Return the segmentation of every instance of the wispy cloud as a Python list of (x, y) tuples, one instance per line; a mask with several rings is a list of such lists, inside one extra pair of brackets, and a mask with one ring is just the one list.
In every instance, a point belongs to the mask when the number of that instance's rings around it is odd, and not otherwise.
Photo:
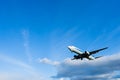
[(0, 54), (0, 60), (4, 61), (5, 62), (12, 63), (10, 64), (19, 65), (17, 66), (22, 67), (26, 69), (30, 69), (31, 71), (32, 67), (31, 66), (23, 62), (16, 59), (14, 59), (5, 55)]
[[(83, 31), (79, 31), (79, 28), (77, 27), (72, 27), (74, 28), (70, 28), (66, 31), (61, 29), (55, 29), (55, 31), (52, 31), (51, 35), (50, 44), (51, 42), (50, 46), (51, 44), (50, 49), (51, 56), (52, 58), (53, 56), (55, 60), (55, 58), (57, 59), (61, 59), (63, 55), (67, 55), (65, 54), (61, 54), (63, 53), (67, 53), (68, 49), (67, 50), (66, 46), (73, 45), (76, 41), (79, 37), (80, 39), (80, 37), (83, 33)], [(61, 34), (62, 33), (64, 34)], [(57, 56), (55, 57), (54, 56)]]
[(0, 75), (0, 80), (43, 80), (43, 79), (42, 75), (35, 70), (35, 68), (34, 68), (30, 65), (28, 65), (28, 64), (24, 62), (13, 58), (2, 54), (0, 54), (0, 61), (4, 62), (5, 63), (9, 63), (11, 67), (12, 65), (13, 69), (12, 67), (13, 70), (15, 68), (16, 69), (16, 68), (19, 69), (21, 70), (17, 70), (15, 72), (7, 71), (2, 72), (1, 70)]
[(63, 78), (61, 79), (69, 78), (71, 80), (115, 80), (120, 79), (120, 75), (117, 73), (120, 73), (120, 54), (113, 54), (115, 55), (107, 56), (94, 60), (91, 61), (87, 60), (82, 60), (84, 61), (78, 60), (74, 60), (74, 61), (70, 59), (69, 58), (64, 60), (63, 62), (59, 62), (59, 63), (60, 64), (56, 65), (57, 71), (57, 75), (53, 77), (56, 78), (60, 79)]
[[(120, 26), (116, 27), (110, 31), (106, 30), (104, 30), (100, 33), (102, 34), (97, 35), (95, 39), (90, 43), (90, 46), (89, 44), (87, 48), (90, 49), (94, 48), (100, 46), (98, 47), (102, 46), (101, 47), (106, 45), (107, 43), (107, 46), (111, 45), (112, 38), (113, 39), (115, 39), (117, 34), (118, 36), (120, 33)], [(116, 40), (118, 39), (114, 40), (114, 41), (118, 41)], [(95, 44), (99, 44), (99, 45), (97, 45)], [(102, 43), (100, 44), (98, 43)]]
[[(59, 29), (52, 32), (52, 36), (51, 37), (52, 39), (51, 40), (53, 40), (52, 45), (55, 44), (54, 47), (59, 48), (60, 46), (63, 46), (64, 43), (64, 46), (68, 46), (68, 44), (72, 44), (78, 38), (78, 39), (83, 32), (78, 32), (78, 27), (74, 27), (67, 30), (66, 32), (65, 31), (62, 31)], [(64, 34), (59, 35), (60, 32), (63, 32)], [(57, 38), (57, 40), (53, 39), (54, 37)], [(73, 33), (76, 32), (76, 34)], [(59, 35), (59, 36), (58, 36)]]
[[(98, 45), (95, 44), (99, 43), (104, 40), (103, 40), (107, 36), (105, 35), (105, 31), (103, 31), (103, 33), (102, 33), (96, 37), (95, 39), (90, 43), (90, 45), (88, 45), (87, 49), (92, 49), (98, 46)], [(99, 44), (99, 48), (101, 45)], [(102, 42), (103, 43), (103, 42)]]
[(0, 72), (0, 80), (44, 80), (41, 75), (38, 76), (28, 75), (21, 73), (17, 73), (7, 72), (3, 72), (5, 73)]
[(28, 61), (31, 62), (32, 61), (32, 57), (29, 49), (29, 31), (27, 30), (22, 30), (23, 40), (24, 38), (24, 44), (25, 52), (28, 58)]
[(115, 36), (120, 33), (120, 26), (117, 27), (110, 32), (109, 34), (110, 35), (106, 37), (106, 42), (112, 40), (110, 39), (114, 39)]

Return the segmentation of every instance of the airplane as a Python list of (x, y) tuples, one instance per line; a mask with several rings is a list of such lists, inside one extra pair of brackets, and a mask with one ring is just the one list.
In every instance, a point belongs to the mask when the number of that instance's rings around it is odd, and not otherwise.
[(80, 49), (74, 46), (68, 46), (68, 49), (72, 52), (76, 53), (78, 55), (74, 55), (74, 58), (71, 60), (79, 59), (83, 60), (83, 58), (87, 58), (88, 60), (92, 60), (102, 57), (102, 56), (97, 57), (93, 57), (92, 54), (95, 54), (99, 52), (100, 51), (107, 49), (108, 47), (103, 48), (96, 50), (88, 52), (88, 51), (83, 52), (82, 53)]

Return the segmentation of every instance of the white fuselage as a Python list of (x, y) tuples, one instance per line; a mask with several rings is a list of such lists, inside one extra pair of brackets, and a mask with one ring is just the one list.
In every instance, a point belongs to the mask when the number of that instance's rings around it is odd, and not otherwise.
[(82, 53), (79, 48), (78, 48), (74, 46), (68, 46), (68, 49), (72, 52), (74, 52), (78, 54), (82, 54)]

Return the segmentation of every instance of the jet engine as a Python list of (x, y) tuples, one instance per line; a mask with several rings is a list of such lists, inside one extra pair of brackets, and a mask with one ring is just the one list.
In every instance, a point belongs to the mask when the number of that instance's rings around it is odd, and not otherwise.
[(76, 59), (79, 59), (80, 57), (76, 55), (74, 55), (75, 60)]

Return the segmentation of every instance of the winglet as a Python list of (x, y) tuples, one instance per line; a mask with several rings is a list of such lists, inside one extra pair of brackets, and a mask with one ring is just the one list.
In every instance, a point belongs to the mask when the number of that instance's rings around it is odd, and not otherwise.
[(103, 48), (105, 49), (109, 48), (107, 47)]

